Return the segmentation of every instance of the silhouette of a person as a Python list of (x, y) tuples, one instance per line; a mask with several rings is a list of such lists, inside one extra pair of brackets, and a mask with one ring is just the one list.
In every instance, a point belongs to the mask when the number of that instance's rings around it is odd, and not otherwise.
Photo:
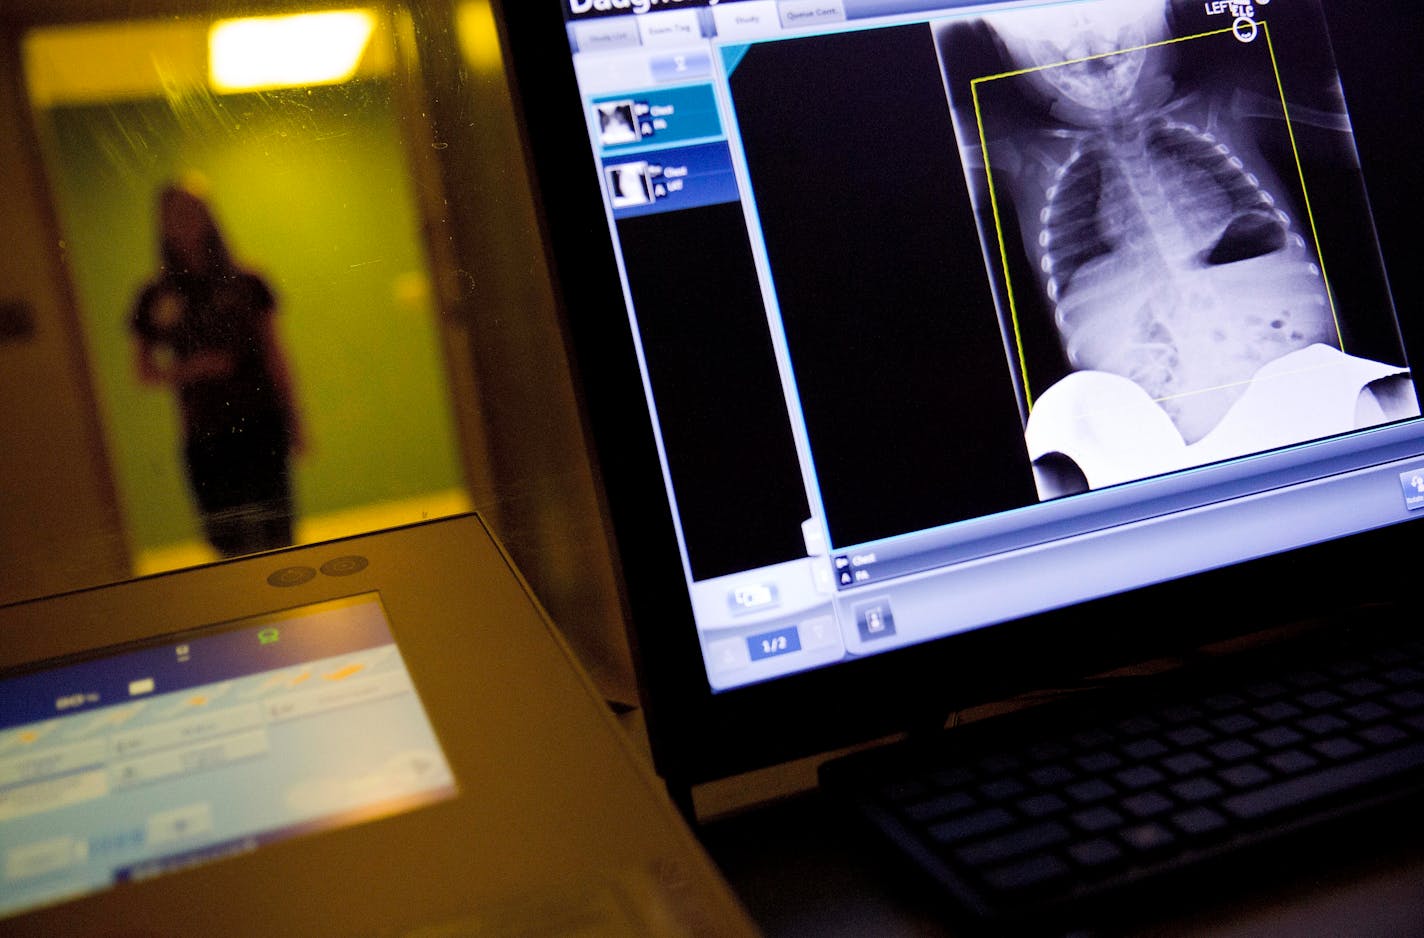
[(136, 340), (136, 370), (142, 383), (170, 388), (176, 393), (180, 410), (185, 471), (208, 541), (223, 557), (276, 548), (292, 543), (293, 507), (289, 468), (290, 456), (303, 448), (302, 432), (294, 398), (290, 366), (275, 330), (276, 298), (265, 280), (233, 261), (207, 201), (186, 187), (168, 184), (157, 196), (160, 271), (140, 292), (129, 323)]

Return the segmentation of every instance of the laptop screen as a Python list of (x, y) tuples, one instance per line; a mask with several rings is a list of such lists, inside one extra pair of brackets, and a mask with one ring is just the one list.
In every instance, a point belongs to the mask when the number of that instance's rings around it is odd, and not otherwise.
[(1190, 3), (1153, 0), (982, 3), (945, 0), (732, 0), (701, 4), (566, 0), (566, 28), (621, 284), (707, 682), (714, 695), (1403, 521), (1424, 504), (1424, 441), (1409, 360), (1383, 266), (1344, 86), (1319, 0)]
[(166, 637), (157, 643), (106, 650), (79, 660), (40, 664), (0, 680), (0, 918), (249, 851), (285, 839), (381, 818), (455, 796), (454, 779), (390, 632), (383, 605), (375, 594), (364, 594)]

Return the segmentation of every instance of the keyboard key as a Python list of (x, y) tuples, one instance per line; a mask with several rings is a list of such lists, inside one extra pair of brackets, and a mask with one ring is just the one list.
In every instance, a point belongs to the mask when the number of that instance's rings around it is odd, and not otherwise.
[(1159, 740), (1152, 738), (1135, 740), (1122, 746), (1122, 750), (1131, 760), (1143, 761), (1161, 756), (1170, 752), (1167, 746)]
[(1355, 697), (1364, 697), (1373, 696), (1385, 690), (1385, 685), (1371, 678), (1363, 678), (1343, 684), (1342, 690)]
[(1067, 787), (1066, 791), (1070, 798), (1080, 803), (1087, 803), (1112, 797), (1116, 793), (1116, 789), (1106, 781), (1099, 779), (1090, 779), (1082, 782), (1073, 784)]
[(1241, 696), (1231, 693), (1220, 693), (1209, 697), (1203, 702), (1209, 710), (1219, 712), (1237, 709), (1245, 705), (1246, 701)]
[(1200, 802), (1216, 797), (1224, 790), (1222, 786), (1212, 779), (1199, 777), (1173, 784), (1168, 788), (1176, 797), (1185, 802)]
[(1373, 723), (1387, 718), (1391, 715), (1392, 711), (1378, 703), (1373, 701), (1364, 701), (1344, 708), (1342, 712), (1352, 720), (1358, 723)]
[(894, 802), (903, 802), (925, 797), (930, 793), (928, 786), (923, 781), (913, 780), (893, 782), (881, 788), (881, 796), (886, 800)]
[(1185, 752), (1166, 757), (1160, 760), (1160, 764), (1174, 774), (1181, 776), (1200, 772), (1212, 766), (1212, 762), (1197, 752)]
[(1171, 821), (1182, 832), (1191, 836), (1200, 836), (1220, 831), (1227, 826), (1227, 819), (1211, 808), (1203, 806), (1199, 806), (1179, 813), (1172, 816)]
[(1067, 852), (1073, 860), (1082, 866), (1090, 868), (1099, 867), (1112, 863), (1121, 858), (1123, 854), (1120, 847), (1108, 840), (1101, 838), (1094, 839), (1076, 844), (1068, 848)]
[(1192, 705), (1180, 705), (1166, 708), (1161, 711), (1162, 716), (1165, 721), (1171, 723), (1183, 723), (1198, 720), (1203, 716), (1201, 709)]
[(1245, 763), (1222, 770), (1218, 773), (1218, 777), (1234, 788), (1246, 788), (1258, 786), (1270, 780), (1272, 776), (1267, 771), (1252, 763)]
[(1006, 892), (1023, 891), (1049, 883), (1064, 876), (1070, 871), (1066, 862), (1051, 855), (1040, 855), (1019, 862), (994, 869), (985, 874), (986, 881), (994, 888)]
[(1413, 690), (1406, 690), (1391, 694), (1387, 698), (1388, 702), (1402, 711), (1409, 712), (1424, 710), (1424, 692)]
[(1207, 747), (1207, 751), (1220, 760), (1226, 762), (1234, 762), (1246, 759), (1257, 754), (1259, 748), (1244, 740), (1233, 739), (1224, 741)]
[(1124, 823), (1124, 817), (1116, 811), (1106, 806), (1096, 806), (1074, 813), (1071, 817), (1072, 822), (1084, 831), (1094, 833), (1119, 827)]
[(1155, 785), (1164, 780), (1163, 774), (1150, 766), (1138, 766), (1118, 772), (1115, 777), (1120, 784), (1129, 790), (1146, 788)]
[(1371, 655), (1371, 659), (1383, 665), (1393, 665), (1398, 664), (1407, 660), (1408, 656), (1405, 650), (1400, 648), (1386, 648), (1377, 651)]
[(1319, 690), (1297, 696), (1298, 702), (1311, 710), (1325, 710), (1333, 708), (1344, 702), (1342, 697), (1329, 690)]
[(1044, 762), (1055, 761), (1066, 757), (1070, 750), (1066, 743), (1054, 740), (1034, 744), (1027, 752), (1033, 761)]
[(1070, 841), (1068, 829), (1056, 822), (1047, 822), (1016, 830), (959, 848), (954, 852), (959, 860), (972, 866), (984, 866), (993, 865)]
[(904, 814), (912, 820), (921, 823), (927, 823), (949, 815), (966, 811), (978, 805), (976, 800), (964, 792), (953, 792), (941, 796), (910, 804), (903, 808)]
[(979, 791), (986, 800), (993, 802), (1005, 801), (1017, 797), (1025, 792), (1026, 786), (1016, 778), (999, 778), (979, 786)]
[(1035, 818), (1043, 817), (1060, 812), (1066, 808), (1067, 804), (1062, 797), (1052, 792), (1046, 792), (1030, 796), (1018, 802), (1018, 809), (1027, 816)]
[(1073, 734), (1070, 738), (1071, 745), (1081, 750), (1098, 749), (1112, 742), (1111, 734), (1099, 728), (1080, 731)]
[(1318, 759), (1298, 750), (1286, 750), (1267, 757), (1265, 761), (1280, 773), (1285, 774), (1293, 774), (1311, 769), (1320, 764)]
[(1120, 835), (1126, 845), (1140, 852), (1149, 852), (1164, 849), (1174, 844), (1178, 838), (1170, 830), (1155, 821), (1123, 829)]
[(1078, 757), (1075, 761), (1079, 768), (1088, 773), (1104, 773), (1122, 765), (1122, 759), (1113, 753), (1103, 751), (1084, 754)]
[(1359, 731), (1359, 736), (1372, 744), (1383, 748), (1394, 745), (1407, 739), (1409, 735), (1403, 730), (1391, 724), (1379, 724)]
[(1211, 725), (1223, 733), (1232, 734), (1242, 734), (1256, 728), (1260, 725), (1258, 721), (1247, 715), (1237, 713), (1220, 717), (1211, 721)]
[(1330, 673), (1339, 677), (1350, 677), (1368, 672), (1372, 669), (1365, 661), (1354, 658), (1332, 662), (1327, 668)]
[(1408, 666), (1387, 671), (1382, 677), (1385, 682), (1398, 686), (1418, 684), (1424, 681), (1424, 671)]
[(994, 832), (1010, 826), (1013, 822), (1013, 816), (1003, 808), (995, 807), (938, 823), (931, 826), (928, 832), (933, 839), (942, 843), (951, 844), (968, 840), (974, 837)]
[(1035, 784), (1044, 788), (1060, 787), (1076, 777), (1075, 773), (1064, 766), (1056, 764), (1052, 764), (1032, 770), (1029, 774), (1030, 780)]
[(1296, 744), (1305, 738), (1302, 733), (1290, 727), (1282, 726), (1274, 726), (1253, 734), (1253, 738), (1259, 743), (1269, 749), (1279, 749)]
[(1150, 717), (1142, 716), (1137, 716), (1120, 721), (1117, 725), (1118, 731), (1125, 736), (1130, 737), (1142, 736), (1160, 729), (1161, 724)]
[(1303, 710), (1293, 704), (1283, 700), (1279, 700), (1256, 707), (1253, 712), (1263, 720), (1269, 723), (1277, 723), (1292, 719), (1303, 714)]
[(1318, 714), (1297, 721), (1297, 725), (1315, 735), (1324, 735), (1342, 732), (1348, 728), (1348, 724), (1342, 719), (1332, 714)]
[(940, 788), (948, 790), (967, 786), (974, 778), (974, 772), (962, 766), (955, 766), (936, 770), (930, 776), (931, 780)]
[(1021, 766), (1022, 761), (1017, 755), (1006, 753), (998, 753), (985, 756), (978, 765), (979, 770), (988, 776), (1001, 775), (1011, 772)]
[(1277, 681), (1261, 681), (1252, 683), (1247, 689), (1247, 693), (1250, 697), (1260, 700), (1269, 700), (1284, 695), (1288, 690), (1285, 685)]
[(1342, 764), (1290, 779), (1255, 791), (1230, 796), (1223, 801), (1223, 808), (1238, 819), (1253, 819), (1292, 809), (1347, 791), (1353, 787), (1382, 780), (1424, 767), (1424, 741), (1396, 751), (1371, 757), (1355, 762)]
[(1183, 749), (1198, 746), (1215, 738), (1215, 734), (1202, 726), (1193, 724), (1172, 730), (1163, 735), (1168, 740), (1175, 746)]
[(1307, 689), (1321, 686), (1329, 682), (1327, 676), (1317, 671), (1305, 670), (1291, 674), (1286, 677), (1286, 682), (1298, 688)]
[(1319, 741), (1310, 746), (1313, 750), (1329, 759), (1338, 761), (1355, 757), (1364, 751), (1364, 747), (1359, 743), (1352, 740), (1347, 737), (1338, 737)]
[(1165, 812), (1175, 806), (1173, 801), (1158, 792), (1146, 792), (1130, 796), (1123, 800), (1123, 805), (1129, 813), (1138, 818), (1144, 818), (1152, 817)]

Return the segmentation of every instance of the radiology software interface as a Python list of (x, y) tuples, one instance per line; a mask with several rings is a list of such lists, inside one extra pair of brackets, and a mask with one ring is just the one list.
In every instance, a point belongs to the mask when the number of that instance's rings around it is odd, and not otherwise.
[[(970, 628), (1397, 519), (1405, 510), (1398, 460), (1417, 455), (1419, 406), (1379, 252), (1346, 101), (1319, 0), (998, 2), (728, 0), (707, 4), (572, 4), (567, 23), (711, 682), (722, 689)], [(1272, 544), (1243, 539), (1216, 505), (1379, 466), (1371, 489), (1312, 500), (1333, 521), (1322, 530), (1284, 530)], [(1081, 567), (1067, 582), (1051, 582), (1070, 554)]]

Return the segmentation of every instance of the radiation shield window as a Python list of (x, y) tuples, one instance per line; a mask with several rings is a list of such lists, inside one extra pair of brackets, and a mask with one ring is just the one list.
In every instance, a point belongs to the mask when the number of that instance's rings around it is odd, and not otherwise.
[[(350, 82), (220, 94), (210, 86), (208, 39), (214, 12), (195, 9), (176, 17), (46, 25), (23, 35), (24, 82), (34, 121), (36, 168), (47, 183), (35, 196), (33, 234), (48, 229), (51, 213), (73, 295), (50, 313), (73, 322), (53, 338), (73, 334), (88, 380), (66, 367), (44, 369), (51, 379), (16, 399), (22, 410), (34, 406), (36, 425), (77, 420), (89, 429), (46, 435), (34, 466), (76, 462), (61, 452), (71, 438), (91, 440), (97, 462), (73, 470), (112, 511), (74, 507), (72, 543), (80, 559), (43, 590), (31, 578), (3, 577), (11, 600), (211, 561), (219, 554), (207, 540), (182, 451), (184, 425), (176, 387), (146, 383), (136, 369), (132, 314), (143, 285), (163, 276), (157, 194), (175, 180), (203, 193), (231, 258), (264, 279), (276, 301), (272, 320), (287, 369), (300, 437), (287, 459), (293, 541), (308, 544), (470, 510), (470, 482), (490, 470), (456, 433), (468, 402), (450, 390), (466, 366), (454, 351), (462, 338), (440, 328), (442, 253), (431, 251), (426, 217), (432, 193), (418, 183), (427, 159), (411, 145), (413, 99), (401, 91), (411, 79), (398, 35), (399, 9), (382, 10)], [(53, 482), (33, 466), (12, 493), (17, 508), (43, 501)], [(112, 548), (115, 566), (96, 571), (91, 553)], [(64, 402), (90, 400), (98, 416)], [(23, 354), (60, 354), (57, 344)], [(252, 332), (242, 330), (240, 340), (254, 348)]]
[(175, 636), (154, 644), (0, 677), (0, 918), (260, 848), (267, 844), (398, 814), (456, 796), (455, 781), (391, 633), (377, 594), (365, 594)]

